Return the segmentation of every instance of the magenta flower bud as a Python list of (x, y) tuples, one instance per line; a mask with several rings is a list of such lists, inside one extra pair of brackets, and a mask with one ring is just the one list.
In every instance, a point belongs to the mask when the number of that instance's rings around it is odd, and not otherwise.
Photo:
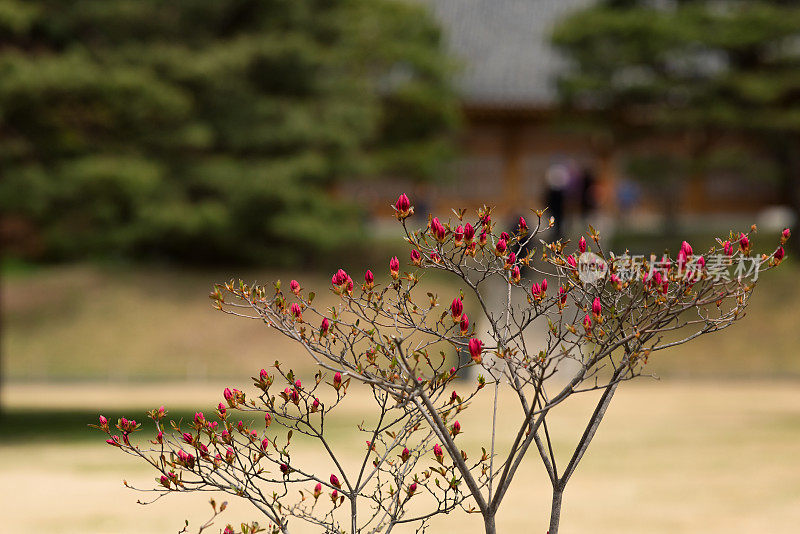
[(261, 447), (262, 451), (266, 452), (268, 448), (269, 444), (269, 440), (266, 438), (264, 438), (261, 442)]
[(471, 224), (467, 223), (464, 227), (464, 237), (465, 241), (469, 243), (470, 242), (474, 239), (475, 232), (475, 228), (472, 227)]
[(791, 232), (789, 228), (785, 228), (781, 233), (781, 236), (780, 241), (781, 245), (785, 244), (791, 236)]
[(195, 425), (196, 424), (202, 426), (205, 422), (205, 418), (203, 413), (201, 412), (196, 412), (194, 418)]
[(593, 300), (592, 307), (592, 314), (593, 314), (595, 318), (599, 318), (601, 315), (602, 311), (602, 307), (600, 299), (597, 297)]
[(107, 427), (108, 425), (108, 421), (106, 417), (102, 415), (100, 415), (99, 418), (100, 425), (103, 427)]
[(501, 238), (496, 244), (495, 248), (498, 255), (504, 255), (507, 249), (507, 244), (506, 240)]
[(398, 258), (395, 256), (391, 258), (389, 264), (389, 268), (391, 277), (396, 280), (399, 276), (400, 264)]
[(487, 235), (486, 231), (484, 231), (480, 234), (479, 239), (479, 245), (482, 246), (486, 245), (487, 241)]
[(521, 273), (520, 268), (518, 265), (514, 265), (511, 271), (511, 275), (510, 278), (513, 283), (519, 283), (521, 279)]
[(452, 366), (449, 372), (450, 376), (451, 376), (455, 375), (456, 371), (456, 368)]
[(451, 314), (455, 322), (459, 322), (461, 318), (463, 311), (463, 301), (459, 298), (455, 298), (451, 304)]
[(226, 461), (229, 463), (233, 462), (234, 458), (235, 458), (235, 454), (233, 449), (229, 447), (226, 451)]
[(159, 431), (156, 437), (157, 444), (158, 443), (163, 443), (163, 431)]
[(518, 225), (519, 233), (522, 234), (526, 234), (528, 231), (528, 227), (525, 218), (521, 216), (520, 215)]
[(302, 312), (299, 304), (295, 303), (294, 302), (291, 306), (290, 310), (292, 315), (298, 322), (302, 322)]
[(299, 295), (300, 291), (300, 287), (299, 283), (295, 280), (293, 278), (290, 283), (290, 291), (296, 295)]
[(410, 258), (413, 264), (417, 266), (421, 265), (421, 256), (419, 251), (413, 248), (410, 254)]
[(302, 390), (302, 383), (300, 379), (296, 379), (294, 383), (294, 387), (298, 390)]
[(342, 384), (342, 376), (340, 372), (336, 372), (334, 375), (333, 380), (333, 384), (334, 388), (338, 391)]
[(455, 244), (457, 246), (461, 246), (463, 242), (464, 236), (464, 227), (460, 225), (454, 230), (454, 234)]
[(299, 394), (297, 390), (296, 389), (292, 389), (290, 393), (290, 398), (293, 403), (297, 405), (299, 402)]
[(243, 421), (240, 420), (237, 425), (237, 429), (241, 432), (242, 432), (244, 428), (244, 424)]
[(491, 215), (487, 213), (480, 218), (480, 223), (484, 228), (485, 230), (491, 223)]
[(403, 463), (407, 462), (410, 457), (410, 452), (408, 448), (406, 446), (401, 453), (400, 457)]
[(374, 276), (371, 270), (367, 270), (364, 275), (365, 283), (367, 288), (370, 289), (373, 287), (374, 283)]
[(510, 252), (507, 257), (505, 267), (507, 268), (511, 268), (516, 262), (516, 255), (514, 252)]
[(540, 285), (541, 291), (543, 296), (546, 291), (548, 283), (547, 282), (547, 278), (543, 279)]
[(590, 316), (588, 315), (590, 314), (586, 314), (583, 323), (584, 328), (588, 333), (589, 329), (590, 331), (592, 326), (592, 321)]
[(506, 242), (509, 241), (510, 237), (510, 236), (507, 231), (506, 233), (505, 231), (500, 234), (500, 239), (502, 239), (506, 241)]
[(225, 388), (223, 392), (224, 399), (229, 401), (232, 399), (233, 395), (230, 389), (229, 388)]
[(160, 483), (164, 486), (168, 488), (169, 488), (170, 484), (169, 478), (165, 475), (161, 475), (160, 478)]
[(559, 295), (560, 303), (562, 306), (566, 304), (567, 296), (567, 291), (565, 287), (560, 285), (559, 290)]
[(232, 526), (228, 525), (227, 525), (223, 531), (223, 534), (234, 534), (235, 531), (234, 530)]
[(319, 408), (320, 404), (319, 400), (315, 397), (312, 403), (312, 412), (316, 412)]
[(456, 420), (452, 426), (452, 435), (454, 436), (461, 432), (461, 427), (460, 422)]
[(430, 223), (430, 228), (433, 235), (439, 242), (443, 242), (445, 239), (447, 231), (445, 227), (441, 223), (437, 217), (433, 217)]
[(703, 256), (699, 256), (696, 262), (700, 269), (705, 269), (706, 263), (706, 262)]
[(783, 247), (782, 246), (778, 246), (773, 255), (776, 261), (778, 262), (782, 261), (785, 256), (785, 251)]
[(577, 261), (573, 255), (569, 255), (567, 258), (567, 263), (572, 270), (573, 268), (573, 270), (577, 269)]
[(120, 446), (119, 441), (119, 436), (115, 435), (105, 441), (110, 445), (115, 446)]
[(750, 246), (749, 238), (743, 233), (740, 233), (739, 243), (740, 245), (740, 249), (741, 249), (743, 253), (747, 254), (749, 250)]
[(193, 440), (193, 436), (190, 433), (186, 432), (182, 434), (182, 436), (183, 440), (188, 444), (192, 444)]
[(587, 248), (587, 244), (585, 238), (581, 236), (578, 243), (578, 247), (580, 254), (585, 253)]
[(733, 255), (733, 246), (731, 242), (727, 240), (723, 242), (723, 249), (726, 255), (730, 256)]
[(458, 395), (456, 390), (453, 390), (451, 394), (450, 402), (451, 404), (458, 400)]
[(332, 285), (339, 287), (346, 284), (350, 278), (347, 274), (343, 269), (339, 269), (332, 277)]
[(338, 478), (335, 474), (331, 474), (330, 477), (330, 484), (337, 488), (341, 488), (341, 484)]
[(693, 255), (693, 250), (691, 246), (687, 241), (683, 241), (680, 250), (684, 252), (686, 257), (688, 258)]
[(417, 484), (416, 482), (412, 482), (412, 483), (408, 488), (408, 495), (411, 496), (417, 489)]
[(434, 251), (430, 253), (430, 258), (434, 263), (438, 263), (442, 260), (441, 259), (438, 253)]
[(320, 334), (323, 336), (327, 335), (329, 328), (329, 322), (327, 318), (323, 318), (320, 328)]
[(409, 198), (405, 194), (401, 194), (398, 198), (395, 204), (396, 213), (398, 220), (404, 219), (413, 214), (413, 210)]
[(269, 413), (265, 413), (265, 416), (264, 416), (266, 428), (270, 428), (268, 427), (271, 425), (272, 419), (271, 415)]
[(463, 313), (461, 316), (460, 323), (460, 327), (462, 335), (466, 335), (469, 329), (469, 325), (470, 325), (469, 319), (466, 313)]
[(531, 289), (532, 296), (536, 299), (540, 298), (541, 296), (541, 288), (539, 284), (537, 283), (533, 283)]
[(434, 456), (440, 461), (443, 456), (443, 452), (441, 447), (438, 443), (434, 445), (433, 450)]
[(322, 487), (321, 483), (318, 482), (315, 486), (313, 494), (314, 498), (316, 499), (321, 495), (322, 491)]
[(338, 498), (338, 492), (337, 490), (333, 490), (331, 494), (331, 499), (334, 503), (335, 504)]
[(468, 347), (471, 357), (476, 363), (480, 364), (482, 360), (482, 355), (483, 345), (482, 341), (472, 337), (468, 343)]

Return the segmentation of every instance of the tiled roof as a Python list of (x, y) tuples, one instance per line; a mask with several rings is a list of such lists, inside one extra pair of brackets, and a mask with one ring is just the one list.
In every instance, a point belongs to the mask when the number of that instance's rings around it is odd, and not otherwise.
[(421, 0), (429, 5), (442, 25), (449, 51), (459, 60), (461, 69), (457, 82), (466, 104), (505, 107), (543, 106), (552, 103), (555, 98), (554, 76), (566, 62), (549, 44), (550, 34), (558, 21), (570, 12), (592, 4), (596, 0)]

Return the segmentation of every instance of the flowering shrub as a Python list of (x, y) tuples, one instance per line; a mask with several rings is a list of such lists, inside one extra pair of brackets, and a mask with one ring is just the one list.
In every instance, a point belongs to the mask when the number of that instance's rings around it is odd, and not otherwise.
[[(523, 458), (533, 445), (545, 468), (553, 489), (549, 534), (557, 534), (564, 488), (580, 462), (620, 383), (639, 376), (654, 353), (728, 327), (741, 317), (760, 273), (781, 263), (789, 230), (784, 230), (773, 253), (753, 256), (751, 238), (755, 229), (721, 239), (709, 250), (698, 254), (685, 240), (675, 258), (616, 255), (603, 248), (599, 234), (592, 228), (574, 244), (538, 239), (554, 222), (535, 210), (530, 221), (520, 218), (514, 232), (498, 232), (487, 206), (470, 219), (463, 209), (447, 222), (430, 216), (427, 225), (416, 230), (408, 225), (415, 208), (403, 194), (393, 208), (409, 245), (410, 271), (403, 271), (397, 255), (387, 263), (388, 285), (380, 285), (369, 269), (359, 284), (342, 268), (332, 275), (330, 288), (339, 301), (324, 310), (315, 305), (315, 295), (293, 279), (287, 293), (279, 282), (269, 286), (233, 282), (217, 285), (211, 295), (215, 308), (230, 314), (258, 319), (300, 345), (319, 368), (311, 380), (303, 381), (279, 361), (253, 378), (256, 395), (227, 387), (214, 413), (197, 412), (192, 421), (169, 421), (163, 407), (148, 414), (155, 424), (155, 438), (135, 445), (130, 438), (142, 425), (120, 418), (115, 429), (101, 416), (99, 428), (109, 434), (108, 443), (151, 464), (157, 470), (157, 497), (170, 493), (215, 489), (249, 500), (266, 516), (269, 532), (289, 533), (292, 517), (317, 526), (324, 532), (379, 532), (412, 522), (422, 531), (431, 517), (458, 509), (481, 514), (487, 533), (495, 532), (495, 518)], [(472, 459), (457, 444), (463, 430), (458, 415), (478, 400), (485, 386), (496, 415), (500, 387), (513, 389), (521, 409), (509, 450), (495, 448), (496, 417), (486, 422), (488, 442), (481, 455)], [(566, 465), (558, 470), (547, 425), (548, 416), (572, 395), (599, 390), (598, 403)], [(333, 417), (353, 386), (368, 390), (376, 417), (356, 428), (365, 443), (358, 462), (343, 462)], [(422, 289), (422, 274), (431, 268), (452, 275), (479, 306), (480, 318), (467, 316), (463, 293), (443, 299)], [(316, 441), (329, 468), (306, 465), (293, 457), (293, 438)], [(530, 346), (524, 331), (540, 323), (544, 332), (540, 346)], [(504, 287), (500, 307), (485, 295), (489, 283)], [(470, 356), (452, 366), (442, 348), (451, 347)], [(459, 379), (470, 367), (480, 371), (474, 384)], [(570, 361), (573, 370), (559, 381), (554, 375)], [(257, 532), (264, 526), (242, 525), (241, 532)]]

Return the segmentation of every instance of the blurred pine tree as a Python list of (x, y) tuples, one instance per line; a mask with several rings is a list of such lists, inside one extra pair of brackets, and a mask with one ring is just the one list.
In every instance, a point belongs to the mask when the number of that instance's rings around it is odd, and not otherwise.
[(336, 182), (358, 176), (397, 174), (416, 179), (431, 179), (449, 154), (451, 133), (457, 122), (457, 101), (449, 83), (450, 64), (439, 46), (439, 29), (423, 7), (393, 0), (91, 0), (76, 2), (49, 0), (0, 0), (0, 206), (6, 226), (22, 229), (29, 253), (44, 259), (67, 259), (91, 256), (166, 257), (183, 261), (292, 263), (309, 257), (303, 250), (328, 251), (361, 236), (359, 209), (333, 200), (328, 192)]

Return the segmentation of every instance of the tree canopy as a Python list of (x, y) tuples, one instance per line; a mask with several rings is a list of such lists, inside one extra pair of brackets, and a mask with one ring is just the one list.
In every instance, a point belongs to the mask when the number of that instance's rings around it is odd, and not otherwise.
[(360, 212), (329, 194), (335, 183), (358, 176), (400, 175), (422, 180), (433, 177), (449, 153), (449, 139), (457, 117), (455, 96), (449, 84), (449, 62), (439, 47), (440, 31), (423, 7), (393, 0), (189, 0), (175, 3), (161, 0), (91, 0), (80, 2), (0, 0), (0, 188), (5, 234), (24, 240), (27, 252), (43, 259), (59, 259), (100, 255), (165, 257), (189, 261), (256, 261), (287, 264), (303, 257), (304, 244), (324, 252), (360, 235)]

